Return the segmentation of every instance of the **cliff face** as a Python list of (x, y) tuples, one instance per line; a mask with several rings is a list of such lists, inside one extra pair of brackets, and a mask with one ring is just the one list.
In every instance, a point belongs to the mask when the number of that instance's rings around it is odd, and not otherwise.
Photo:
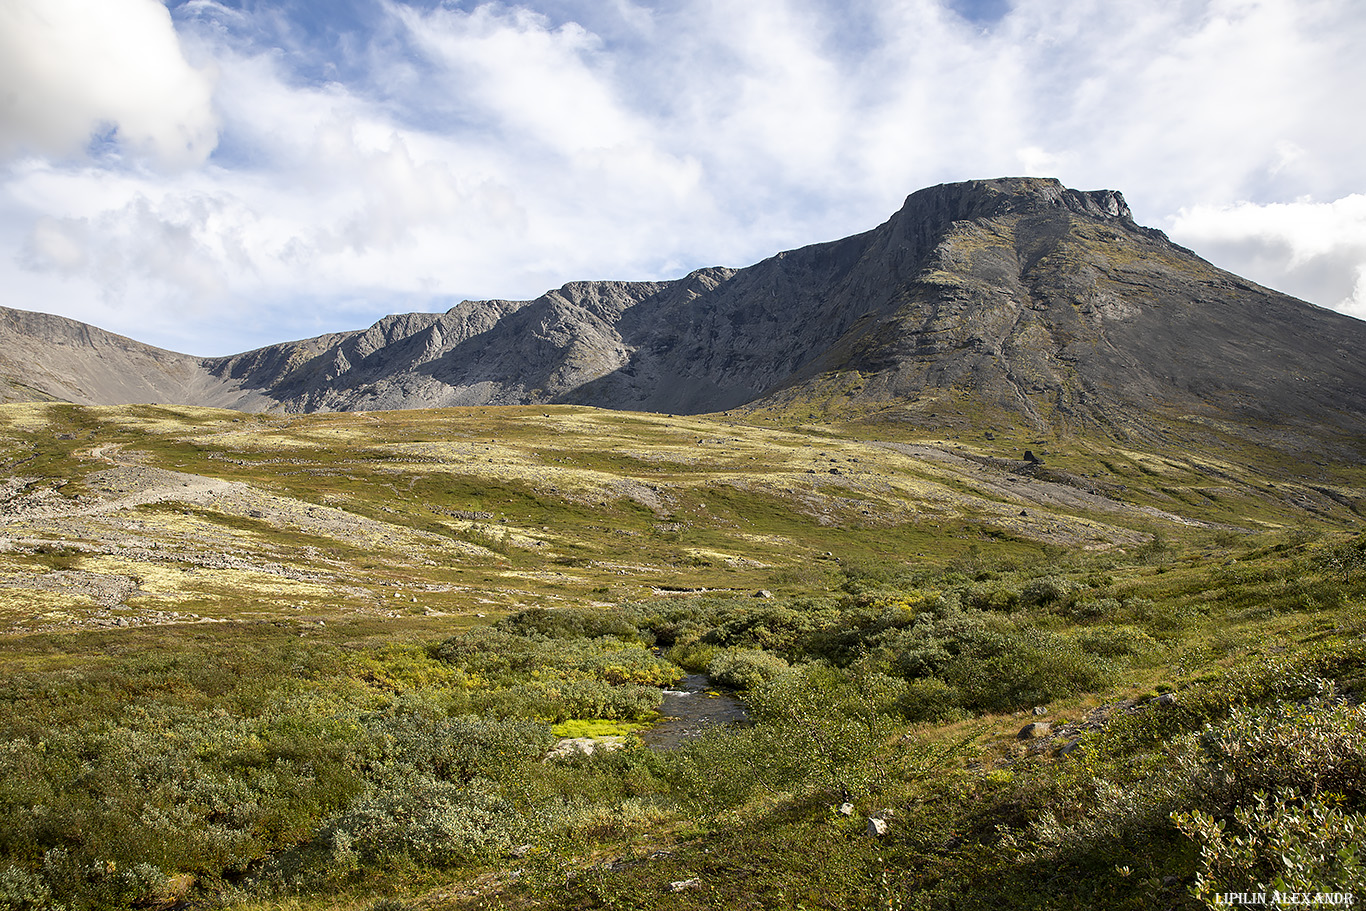
[[(803, 404), (914, 412), (948, 400), (974, 402), (1012, 419), (1042, 427), (1056, 424), (1141, 430), (1146, 412), (1163, 411), (1213, 421), (1330, 427), (1353, 434), (1366, 433), (1366, 324), (1287, 297), (1218, 269), (1151, 229), (1138, 226), (1118, 191), (1072, 191), (1049, 179), (1013, 178), (942, 185), (917, 191), (888, 222), (864, 234), (783, 253), (744, 269), (710, 268), (671, 282), (576, 282), (529, 301), (465, 301), (444, 314), (391, 315), (368, 329), (276, 345), (228, 358), (199, 360), (152, 349), (86, 327), (88, 337), (66, 325), (50, 329), (52, 351), (79, 349), (97, 368), (66, 358), (43, 364), (41, 389), (78, 400), (132, 401), (140, 395), (174, 395), (178, 401), (303, 411), (559, 402), (684, 413)], [(43, 329), (23, 357), (42, 362)]]

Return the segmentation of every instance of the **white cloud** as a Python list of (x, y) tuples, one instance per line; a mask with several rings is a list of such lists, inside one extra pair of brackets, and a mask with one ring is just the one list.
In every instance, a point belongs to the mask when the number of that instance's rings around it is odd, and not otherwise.
[(167, 9), (157, 0), (8, 0), (0, 5), (0, 158), (31, 154), (65, 157), (79, 155), (96, 135), (114, 135), (121, 149), (173, 168), (201, 164), (212, 151), (218, 134), (210, 103), (211, 83), (206, 74), (189, 66), (182, 53)]
[(555, 28), (544, 16), (523, 8), (503, 9), (484, 4), (469, 12), (443, 6), (425, 14), (400, 6), (393, 7), (419, 48), (437, 65), (440, 81), (426, 89), (448, 93), (451, 99), (509, 137), (545, 145), (562, 152), (610, 147), (633, 141), (640, 133), (637, 125), (615, 100), (609, 61), (595, 36), (573, 22)]
[(1170, 235), (1216, 262), (1238, 262), (1241, 274), (1270, 286), (1361, 318), (1366, 318), (1366, 194), (1353, 194), (1329, 203), (1306, 201), (1260, 205), (1248, 202), (1225, 206), (1200, 206), (1181, 210), (1171, 222)]
[[(356, 327), (394, 310), (445, 308), (461, 297), (526, 297), (572, 279), (672, 277), (704, 264), (745, 265), (778, 250), (866, 230), (887, 217), (909, 192), (936, 182), (1023, 173), (1050, 174), (1079, 189), (1121, 188), (1139, 217), (1233, 270), (1323, 304), (1361, 312), (1361, 269), (1344, 204), (1357, 195), (1366, 121), (1346, 115), (1342, 103), (1366, 82), (1366, 12), (1353, 0), (1182, 0), (1161, 4), (1017, 0), (999, 21), (971, 25), (940, 0), (677, 0), (668, 4), (547, 2), (417, 5), (377, 0), (370, 30), (325, 41), (276, 11), (231, 10), (211, 0), (190, 0), (170, 17), (156, 0), (103, 0), (95, 6), (127, 14), (92, 45), (87, 30), (54, 36), (33, 23), (38, 10), (65, 10), (77, 0), (0, 0), (0, 21), (57, 47), (58, 76), (38, 77), (41, 60), (0, 55), (4, 83), (42, 87), (41, 102), (0, 119), (0, 153), (38, 155), (0, 172), (0, 275), (11, 305), (50, 308), (163, 344), (186, 338), (195, 353), (222, 353), (307, 332)], [(99, 157), (72, 161), (100, 124), (117, 122), (121, 150), (181, 169), (158, 172)], [(154, 91), (110, 62), (132, 55), (161, 88)], [(1338, 240), (1320, 250), (1314, 212), (1330, 211)], [(1339, 200), (1314, 208), (1298, 198)]]

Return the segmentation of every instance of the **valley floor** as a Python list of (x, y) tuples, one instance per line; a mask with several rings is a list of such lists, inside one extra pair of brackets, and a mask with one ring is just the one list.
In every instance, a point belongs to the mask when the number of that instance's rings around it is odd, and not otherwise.
[[(883, 425), (748, 424), (723, 415), (686, 418), (562, 407), (286, 416), (161, 407), (86, 408), (52, 403), (0, 406), (0, 809), (12, 823), (0, 837), (0, 907), (488, 908), (1215, 907), (1221, 893), (1283, 889), (1366, 895), (1355, 834), (1366, 821), (1363, 480), (1360, 465), (1311, 467), (1268, 448), (1148, 449), (1096, 439), (1043, 439), (997, 427), (955, 440), (893, 433)], [(685, 672), (743, 694), (751, 721), (661, 751), (637, 736)], [(612, 745), (588, 754), (555, 748), (573, 737)]]

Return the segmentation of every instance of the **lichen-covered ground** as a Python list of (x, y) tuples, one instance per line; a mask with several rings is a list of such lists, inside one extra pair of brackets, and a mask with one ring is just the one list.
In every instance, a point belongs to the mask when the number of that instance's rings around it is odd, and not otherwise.
[[(1280, 477), (1278, 487), (1251, 466), (1125, 448), (1014, 439), (969, 444), (950, 440), (876, 437), (864, 428), (806, 424), (751, 426), (725, 416), (684, 417), (606, 412), (577, 407), (487, 408), (301, 416), (246, 415), (209, 409), (142, 406), (91, 408), (49, 403), (0, 406), (0, 628), (14, 631), (350, 614), (397, 616), (482, 613), (578, 602), (603, 603), (673, 591), (785, 589), (835, 567), (831, 560), (932, 555), (938, 559), (966, 558), (982, 546), (1033, 553), (1040, 548), (1129, 549), (1189, 531), (1336, 520), (1349, 514), (1357, 490), (1337, 479), (1334, 500), (1318, 486)], [(1021, 458), (1027, 444), (1039, 450), (1034, 462)]]

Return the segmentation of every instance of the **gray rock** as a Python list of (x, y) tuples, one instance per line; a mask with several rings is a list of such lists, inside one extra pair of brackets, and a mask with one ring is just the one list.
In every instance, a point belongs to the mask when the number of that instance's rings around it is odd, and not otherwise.
[(606, 736), (600, 737), (564, 738), (557, 742), (547, 754), (546, 758), (550, 760), (570, 758), (576, 755), (591, 755), (597, 752), (608, 752), (623, 748), (627, 739), (622, 736)]
[(698, 876), (684, 880), (670, 882), (667, 890), (672, 893), (679, 893), (687, 891), (697, 890), (702, 887), (702, 881)]
[(1026, 740), (1035, 739), (1049, 735), (1052, 731), (1052, 725), (1046, 722), (1032, 722), (1023, 727), (1017, 735), (1017, 739)]
[(890, 827), (888, 820), (880, 817), (870, 817), (868, 821), (868, 826), (867, 833), (869, 837), (881, 837), (886, 835)]

